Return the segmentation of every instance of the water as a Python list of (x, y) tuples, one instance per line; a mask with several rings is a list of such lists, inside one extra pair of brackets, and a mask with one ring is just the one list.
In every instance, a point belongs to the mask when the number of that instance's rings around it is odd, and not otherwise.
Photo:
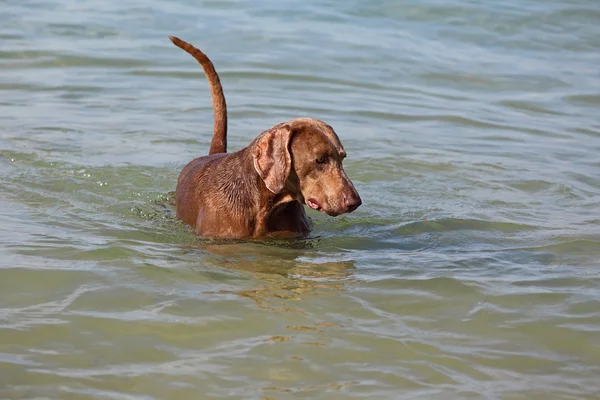
[[(190, 399), (195, 398), (266, 399), (600, 399), (600, 3), (594, 0), (451, 1), (174, 1), (41, 1), (3, 2), (0, 30), (0, 399)], [(176, 35), (200, 47), (212, 58), (222, 78), (230, 111), (230, 149), (243, 148), (259, 133), (277, 123), (300, 115), (321, 118), (334, 126), (349, 153), (345, 165), (364, 201), (356, 213), (334, 219), (311, 212), (316, 228), (310, 240), (261, 243), (202, 242), (173, 220), (167, 194), (174, 189), (177, 173), (186, 162), (207, 152), (212, 132), (211, 102), (204, 76), (194, 60), (169, 42), (167, 35)]]

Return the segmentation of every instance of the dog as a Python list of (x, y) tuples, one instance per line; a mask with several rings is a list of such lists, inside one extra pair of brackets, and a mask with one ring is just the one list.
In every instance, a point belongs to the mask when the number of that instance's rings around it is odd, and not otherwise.
[(212, 97), (214, 117), (214, 131), (208, 155), (194, 159), (183, 168), (178, 177), (175, 198), (177, 219), (195, 228), (195, 234), (206, 237), (236, 239), (249, 239), (283, 237), (306, 237), (313, 228), (312, 223), (305, 211), (303, 205), (332, 216), (353, 212), (362, 204), (361, 198), (341, 165), (346, 153), (337, 135), (331, 126), (319, 120), (311, 118), (297, 118), (276, 125), (260, 134), (249, 146), (232, 153), (227, 153), (227, 109), (220, 79), (210, 59), (201, 51), (185, 41), (171, 36), (171, 42), (191, 55), (200, 63), (208, 80)]

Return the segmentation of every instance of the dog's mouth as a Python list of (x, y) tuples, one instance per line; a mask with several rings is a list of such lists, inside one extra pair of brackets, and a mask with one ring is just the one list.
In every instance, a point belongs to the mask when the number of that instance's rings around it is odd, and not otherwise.
[(307, 199), (306, 201), (306, 205), (315, 210), (333, 217), (340, 215), (340, 213), (334, 211), (326, 210), (314, 199)]
[(307, 205), (311, 208), (318, 211), (323, 211), (321, 206), (318, 202), (313, 199), (307, 199), (306, 202)]

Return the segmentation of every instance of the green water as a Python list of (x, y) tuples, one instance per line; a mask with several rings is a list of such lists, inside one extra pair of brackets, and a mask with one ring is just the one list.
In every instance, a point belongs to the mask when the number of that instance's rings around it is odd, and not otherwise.
[[(594, 0), (464, 1), (203, 1), (145, 2), (139, 1), (42, 1), (3, 2), (0, 25), (0, 398), (7, 399), (440, 399), (600, 399), (600, 3)], [(176, 35), (203, 49), (214, 61), (224, 86), (230, 113), (230, 149), (243, 148), (261, 131), (295, 116), (323, 118), (336, 129), (347, 151), (346, 169), (364, 201), (356, 212), (335, 219), (310, 211), (316, 229), (309, 240), (244, 243), (199, 240), (174, 220), (169, 198), (181, 166), (208, 150), (212, 129), (211, 98), (201, 69), (190, 56), (171, 45), (167, 35)]]

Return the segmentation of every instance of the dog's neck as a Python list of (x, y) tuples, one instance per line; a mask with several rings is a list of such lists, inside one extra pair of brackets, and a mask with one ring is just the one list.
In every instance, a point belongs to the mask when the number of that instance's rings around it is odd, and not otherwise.
[[(219, 184), (221, 188), (220, 192), (225, 194), (222, 199), (222, 209), (234, 214), (239, 220), (247, 220), (252, 232), (250, 236), (260, 236), (270, 231), (271, 218), (277, 218), (277, 213), (281, 211), (285, 205), (298, 200), (294, 194), (294, 185), (288, 185), (279, 193), (273, 193), (268, 189), (256, 170), (255, 170), (250, 150), (246, 148), (230, 155), (231, 159), (222, 163), (223, 171)], [(230, 167), (229, 162), (237, 166), (237, 168)], [(251, 190), (255, 187), (259, 190)]]

